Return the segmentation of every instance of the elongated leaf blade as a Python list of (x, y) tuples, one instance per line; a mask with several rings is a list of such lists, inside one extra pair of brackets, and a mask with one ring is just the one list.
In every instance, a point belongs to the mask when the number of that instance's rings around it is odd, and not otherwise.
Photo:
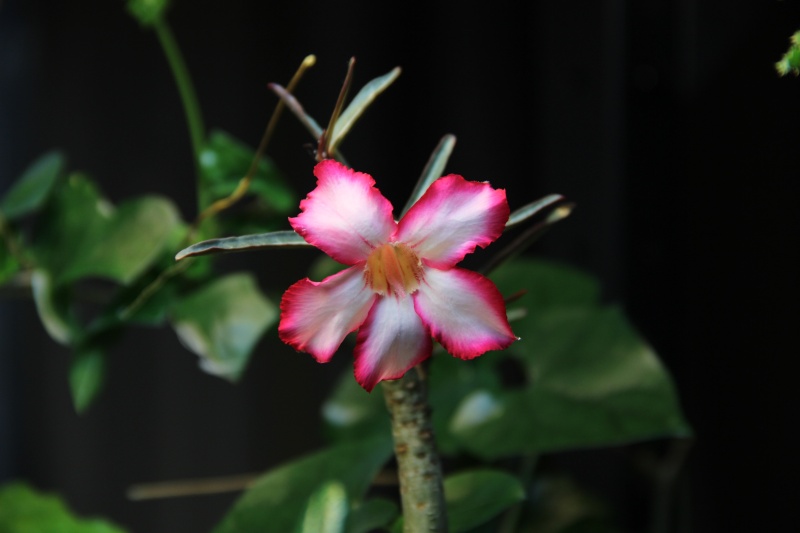
[(386, 74), (372, 80), (365, 85), (353, 99), (348, 106), (341, 114), (336, 122), (331, 137), (330, 152), (334, 153), (336, 149), (342, 142), (353, 126), (375, 99), (393, 83), (401, 73), (401, 69), (396, 66), (393, 70)]
[(564, 200), (563, 196), (556, 194), (551, 194), (531, 203), (528, 204), (512, 212), (506, 224), (506, 229), (510, 228), (523, 222), (538, 214), (544, 210)]
[(283, 87), (278, 84), (272, 83), (268, 86), (284, 103), (291, 112), (295, 115), (311, 134), (316, 141), (322, 135), (323, 129), (304, 109), (297, 99)]
[(456, 143), (456, 137), (451, 134), (446, 134), (440, 141), (432, 153), (408, 201), (404, 207), (401, 216), (405, 214), (419, 199), (433, 182), (442, 176), (447, 163)]
[(229, 252), (246, 251), (275, 247), (311, 246), (299, 234), (290, 230), (258, 234), (212, 239), (200, 242), (181, 250), (175, 257), (177, 261), (189, 257)]

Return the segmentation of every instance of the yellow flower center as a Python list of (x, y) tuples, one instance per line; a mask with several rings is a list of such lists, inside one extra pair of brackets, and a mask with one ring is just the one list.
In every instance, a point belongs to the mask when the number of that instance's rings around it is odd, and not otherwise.
[(402, 243), (389, 243), (380, 246), (373, 250), (367, 260), (364, 273), (367, 284), (378, 294), (382, 295), (393, 294), (401, 297), (415, 292), (418, 288), (423, 275), (422, 263), (415, 253), (406, 245)]

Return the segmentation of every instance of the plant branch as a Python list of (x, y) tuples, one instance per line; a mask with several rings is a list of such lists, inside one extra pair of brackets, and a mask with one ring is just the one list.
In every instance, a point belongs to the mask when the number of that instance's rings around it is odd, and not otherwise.
[(436, 450), (434, 434), (427, 397), (427, 383), (423, 369), (419, 365), (406, 373), (404, 377), (398, 380), (382, 382), (386, 403), (391, 416), (395, 455), (397, 460), (405, 533), (435, 532), (446, 533), (448, 529), (440, 460)]
[(167, 59), (178, 89), (183, 106), (193, 151), (196, 176), (198, 187), (198, 201), (200, 210), (206, 206), (207, 200), (201, 181), (200, 159), (205, 137), (205, 131), (202, 115), (194, 87), (186, 64), (175, 39), (164, 17), (158, 17), (153, 24), (156, 34)]

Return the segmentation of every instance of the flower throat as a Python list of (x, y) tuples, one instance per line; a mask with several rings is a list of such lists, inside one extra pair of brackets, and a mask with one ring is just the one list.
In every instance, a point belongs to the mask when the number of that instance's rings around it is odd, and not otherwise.
[(421, 261), (413, 251), (406, 245), (402, 243), (387, 243), (374, 249), (367, 259), (364, 274), (366, 282), (379, 295), (393, 294), (399, 297), (414, 293), (419, 287), (423, 272)]

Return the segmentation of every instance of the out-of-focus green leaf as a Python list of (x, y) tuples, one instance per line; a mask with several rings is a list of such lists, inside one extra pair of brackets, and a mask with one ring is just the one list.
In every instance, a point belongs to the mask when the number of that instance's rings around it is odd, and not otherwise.
[(56, 496), (37, 492), (24, 483), (15, 482), (0, 487), (0, 533), (42, 533), (46, 532), (61, 533), (124, 533), (124, 530), (108, 522), (97, 519), (80, 519), (74, 516), (62, 501)]
[(105, 372), (105, 356), (101, 349), (95, 348), (91, 348), (83, 350), (78, 350), (71, 364), (69, 372), (69, 381), (74, 407), (78, 413), (82, 413), (90, 405), (102, 388)]
[(413, 191), (401, 213), (401, 217), (418, 201), (434, 181), (443, 176), (444, 169), (455, 146), (456, 138), (453, 134), (446, 134), (440, 141), (432, 153)]
[(450, 423), (450, 431), (464, 447), (486, 459), (591, 446), (612, 445), (658, 437), (690, 435), (690, 429), (683, 418), (671, 378), (652, 350), (633, 329), (618, 309), (597, 304), (597, 285), (588, 277), (572, 270), (530, 261), (519, 261), (499, 270), (495, 280), (503, 293), (526, 288), (526, 295), (509, 305), (509, 312), (520, 306), (527, 308), (527, 315), (513, 323), (513, 329), (522, 339), (508, 350), (519, 359), (525, 384), (522, 388), (508, 392), (488, 389), (464, 396)]
[(348, 511), (348, 504), (346, 491), (342, 483), (336, 480), (332, 480), (324, 483), (311, 495), (299, 526), (296, 530), (297, 533), (343, 533)]
[(475, 390), (485, 389), (500, 390), (500, 379), (494, 368), (494, 359), (485, 356), (467, 361), (457, 359), (446, 353), (436, 353), (433, 357), (429, 370), (429, 398), (432, 408), (432, 421), (436, 432), (437, 446), (442, 454), (456, 454), (462, 447), (460, 441), (449, 430), (450, 421), (463, 398)]
[(322, 415), (328, 432), (335, 442), (355, 441), (376, 436), (391, 437), (391, 427), (388, 414), (382, 394), (368, 393), (355, 381), (351, 370), (343, 373), (333, 393), (322, 405)]
[(520, 482), (514, 477), (502, 471), (490, 470), (476, 470), (448, 476), (444, 481), (444, 488), (451, 533), (465, 532), (486, 522), (510, 506), (524, 499), (525, 492)]
[(176, 207), (168, 199), (153, 196), (126, 201), (117, 208), (101, 197), (93, 183), (82, 175), (74, 174), (56, 191), (52, 204), (42, 217), (41, 228), (33, 245), (38, 264), (50, 273), (56, 285), (65, 284), (83, 277), (95, 276), (107, 278), (125, 284), (129, 283), (151, 265), (163, 251), (179, 221)]
[(69, 344), (75, 336), (75, 328), (68, 310), (68, 300), (64, 291), (55, 289), (49, 274), (43, 270), (37, 270), (32, 273), (31, 279), (32, 293), (40, 320), (51, 338), (62, 344)]
[(348, 533), (369, 533), (379, 529), (386, 529), (396, 519), (399, 513), (398, 506), (392, 501), (380, 498), (373, 498), (352, 509), (348, 517), (345, 531)]
[(59, 281), (63, 283), (84, 277), (94, 276), (107, 278), (127, 285), (148, 268), (160, 255), (169, 239), (171, 231), (179, 221), (176, 207), (167, 199), (153, 196), (140, 198), (124, 202), (107, 218), (100, 232), (94, 235), (94, 239), (84, 240), (75, 251), (68, 267), (59, 275)]
[(353, 99), (337, 120), (332, 132), (329, 148), (329, 153), (335, 153), (336, 149), (342, 142), (353, 126), (373, 101), (395, 81), (401, 72), (401, 68), (397, 67), (388, 73), (372, 80), (365, 85)]
[(11, 254), (8, 250), (6, 243), (0, 240), (0, 286), (4, 283), (19, 271), (20, 267), (19, 263)]
[(265, 330), (276, 321), (278, 313), (276, 307), (260, 291), (253, 276), (246, 273), (238, 273), (223, 277), (203, 287), (176, 303), (172, 313), (172, 324), (183, 344), (200, 357), (200, 365), (203, 370), (211, 374), (231, 380), (237, 380), (243, 371), (253, 348)]
[(334, 480), (340, 482), (353, 502), (360, 500), (380, 468), (391, 457), (391, 439), (366, 439), (359, 442), (338, 446), (292, 462), (267, 473), (256, 482), (235, 504), (223, 521), (214, 529), (214, 533), (239, 533), (243, 532), (282, 533), (292, 531), (304, 512), (309, 497), (323, 483)]
[(179, 260), (190, 257), (219, 253), (256, 250), (265, 248), (276, 247), (310, 246), (301, 236), (292, 230), (286, 230), (260, 234), (239, 236), (207, 240), (192, 245), (182, 250), (176, 255), (175, 259)]
[(155, 24), (164, 17), (170, 5), (171, 0), (128, 0), (127, 4), (127, 8), (129, 12), (138, 22), (144, 26), (151, 26)]
[(53, 151), (42, 156), (33, 163), (6, 194), (0, 203), (0, 212), (7, 220), (12, 220), (36, 211), (45, 203), (63, 170), (64, 164), (64, 158), (60, 152)]
[(800, 31), (793, 34), (790, 38), (790, 46), (786, 53), (782, 56), (781, 60), (776, 63), (775, 67), (780, 76), (784, 76), (791, 72), (796, 76), (800, 73)]
[[(255, 157), (255, 151), (243, 143), (223, 131), (212, 131), (200, 157), (200, 165), (204, 180), (204, 186), (208, 188), (209, 196), (212, 200), (227, 197), (235, 190), (241, 179), (245, 177)], [(248, 192), (256, 194), (274, 214), (289, 214), (297, 209), (298, 200), (292, 190), (288, 188), (282, 175), (269, 157), (263, 156), (259, 162)]]

